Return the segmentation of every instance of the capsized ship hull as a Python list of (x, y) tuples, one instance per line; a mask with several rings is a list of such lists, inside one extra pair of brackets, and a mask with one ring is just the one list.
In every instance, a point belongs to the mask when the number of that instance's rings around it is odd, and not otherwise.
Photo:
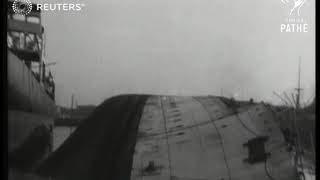
[[(137, 143), (135, 149), (133, 168), (131, 174), (131, 179), (175, 179), (179, 180), (204, 179), (228, 179), (247, 180), (251, 179), (268, 180), (272, 179), (283, 180), (290, 180), (295, 179), (295, 172), (291, 156), (286, 150), (286, 144), (280, 130), (272, 113), (265, 105), (261, 104), (252, 105), (242, 109), (241, 112), (234, 112), (220, 97), (194, 97), (154, 96), (149, 98), (144, 109), (139, 128)], [(265, 141), (259, 142), (259, 137), (266, 137)], [(250, 142), (254, 148), (250, 148)]]
[(88, 118), (84, 120), (76, 130), (40, 167), (38, 172), (43, 176), (66, 179), (79, 179), (83, 180), (96, 179), (150, 179), (207, 180), (211, 179), (226, 180), (268, 180), (272, 179), (279, 180), (291, 180), (296, 179), (296, 171), (291, 155), (287, 150), (287, 146), (275, 117), (270, 108), (264, 104), (250, 103), (241, 106), (236, 110), (226, 98), (209, 96), (197, 97), (142, 95), (122, 95), (108, 99), (99, 106), (95, 110)]

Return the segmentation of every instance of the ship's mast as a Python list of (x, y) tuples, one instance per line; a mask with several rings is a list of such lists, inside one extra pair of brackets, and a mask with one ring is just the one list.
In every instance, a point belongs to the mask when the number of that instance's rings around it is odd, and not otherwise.
[(300, 82), (301, 68), (301, 56), (299, 56), (298, 76), (298, 87), (296, 88), (297, 92), (296, 99), (296, 109), (294, 109), (293, 120), (295, 128), (295, 132), (297, 136), (296, 139), (296, 160), (295, 162), (297, 167), (299, 167), (302, 169), (304, 169), (303, 162), (302, 158), (303, 160), (302, 154), (303, 150), (301, 144), (301, 136), (297, 123), (297, 114), (300, 109), (300, 100), (301, 90), (302, 90)]
[(75, 109), (74, 108), (74, 94), (72, 92), (71, 101), (71, 110)]
[(299, 110), (300, 108), (300, 99), (301, 91), (302, 89), (300, 85), (302, 84), (300, 84), (301, 68), (301, 56), (299, 56), (299, 60), (298, 73), (298, 87), (296, 88), (297, 92), (296, 101), (296, 109)]

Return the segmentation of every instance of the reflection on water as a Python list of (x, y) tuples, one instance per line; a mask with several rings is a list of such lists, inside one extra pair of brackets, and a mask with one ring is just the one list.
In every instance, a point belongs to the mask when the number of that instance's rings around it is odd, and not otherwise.
[(55, 151), (58, 147), (62, 145), (62, 144), (71, 134), (76, 128), (75, 126), (71, 127), (63, 126), (58, 126), (54, 128), (53, 133), (54, 140), (53, 141), (53, 151)]

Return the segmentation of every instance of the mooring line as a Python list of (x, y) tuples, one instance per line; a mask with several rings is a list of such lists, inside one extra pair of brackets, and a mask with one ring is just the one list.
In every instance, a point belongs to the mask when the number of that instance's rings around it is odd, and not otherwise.
[(224, 157), (225, 164), (227, 169), (228, 177), (229, 175), (229, 180), (232, 180), (229, 166), (227, 160), (226, 154), (223, 142), (221, 133), (219, 131), (212, 117), (211, 116), (210, 112), (208, 111), (202, 102), (194, 97), (192, 98), (197, 101), (203, 108), (207, 113), (212, 123), (218, 134), (220, 141)]
[(168, 138), (168, 134), (166, 122), (166, 118), (165, 113), (163, 108), (162, 97), (160, 96), (159, 95), (160, 99), (160, 104), (163, 117), (164, 122), (164, 126), (166, 135), (166, 141), (168, 152), (169, 169), (169, 175), (170, 175), (169, 179), (171, 180), (172, 176), (171, 158), (170, 149), (169, 141)]

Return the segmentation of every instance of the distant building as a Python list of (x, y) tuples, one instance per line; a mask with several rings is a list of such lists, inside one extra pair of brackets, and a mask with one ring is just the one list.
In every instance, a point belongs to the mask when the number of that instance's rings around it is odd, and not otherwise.
[(58, 116), (61, 120), (62, 119), (70, 118), (70, 109), (65, 107), (60, 106), (59, 108), (58, 106)]
[(81, 105), (77, 106), (77, 108), (70, 111), (70, 115), (72, 119), (76, 119), (81, 121), (82, 120), (89, 116), (93, 111), (96, 107), (97, 106), (91, 105)]
[(82, 105), (80, 106), (76, 106), (78, 107), (74, 109), (63, 107), (59, 107), (60, 111), (59, 116), (55, 121), (55, 125), (58, 126), (77, 126), (81, 121), (89, 116), (96, 107), (97, 106), (91, 105)]

